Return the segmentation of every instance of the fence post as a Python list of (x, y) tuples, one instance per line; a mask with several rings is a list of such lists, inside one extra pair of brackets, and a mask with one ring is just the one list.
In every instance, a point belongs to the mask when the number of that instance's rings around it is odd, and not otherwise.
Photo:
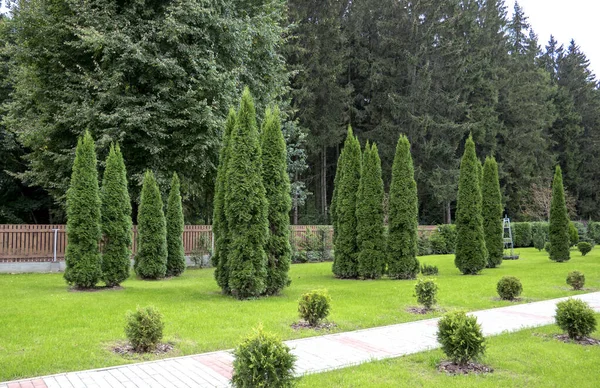
[(57, 260), (57, 238), (58, 230), (60, 229), (53, 229), (54, 233), (54, 237), (53, 252), (53, 262), (56, 262)]

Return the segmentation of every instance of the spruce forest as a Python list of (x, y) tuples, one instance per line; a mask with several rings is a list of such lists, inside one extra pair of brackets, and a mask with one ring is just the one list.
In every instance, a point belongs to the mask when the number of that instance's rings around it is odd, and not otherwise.
[[(239, 181), (216, 179), (225, 132), (244, 135), (229, 108), (237, 108), (245, 86), (253, 96), (257, 122), (247, 124), (254, 146), (261, 141), (281, 145), (281, 139), (268, 137), (268, 129), (280, 126), (286, 141), (288, 177), (267, 177), (273, 186), (291, 188), (291, 204), (283, 201), (270, 211), (273, 226), (286, 217), (273, 211), (288, 210), (292, 224), (336, 224), (358, 230), (358, 241), (335, 241), (340, 252), (374, 248), (373, 244), (384, 237), (364, 219), (357, 225), (345, 225), (345, 218), (331, 220), (331, 205), (344, 143), (350, 144), (345, 162), (368, 170), (369, 180), (343, 174), (340, 184), (355, 187), (354, 195), (361, 197), (370, 192), (385, 203), (394, 203), (390, 194), (398, 139), (409, 144), (417, 191), (418, 221), (423, 224), (455, 223), (461, 160), (468, 143), (468, 154), (486, 164), (481, 190), (498, 197), (498, 187), (485, 183), (498, 175), (504, 211), (514, 220), (547, 220), (555, 165), (560, 165), (569, 219), (600, 219), (600, 87), (585, 55), (574, 40), (564, 46), (549, 36), (537, 36), (517, 2), (498, 0), (247, 0), (239, 1), (161, 0), (72, 2), (67, 0), (20, 0), (0, 22), (0, 223), (61, 223), (67, 219), (67, 192), (79, 136), (94, 142), (98, 161), (104, 161), (116, 151), (123, 154), (128, 182), (118, 180), (124, 168), (99, 162), (99, 176), (115, 176), (115, 186), (130, 189), (135, 224), (146, 170), (155, 174), (147, 179), (146, 195), (165, 198), (181, 196), (185, 223), (207, 223), (242, 235), (241, 225), (226, 223), (225, 194)], [(377, 261), (364, 268), (351, 261), (349, 266), (336, 268), (339, 277), (355, 277), (358, 272), (377, 279), (381, 271)], [(253, 295), (280, 289), (288, 280), (262, 276), (264, 281), (243, 292)], [(484, 203), (483, 229), (495, 229), (500, 208)], [(181, 230), (178, 208), (166, 221), (167, 228)], [(288, 247), (272, 238), (267, 249), (286, 255)], [(375, 200), (360, 211), (385, 217)], [(167, 242), (169, 255), (179, 257), (180, 247)], [(231, 153), (229, 163), (246, 163), (241, 154)], [(396, 275), (411, 278), (415, 262)], [(261, 211), (263, 223), (267, 225), (267, 208), (257, 203)], [(281, 124), (269, 112), (278, 105)], [(412, 209), (415, 201), (409, 196), (402, 206)], [(496, 266), (481, 259), (477, 267)], [(215, 183), (225, 191), (215, 196)], [(179, 272), (176, 261), (167, 270)], [(113, 220), (128, 226), (130, 219)], [(255, 259), (267, 260), (268, 252)]]

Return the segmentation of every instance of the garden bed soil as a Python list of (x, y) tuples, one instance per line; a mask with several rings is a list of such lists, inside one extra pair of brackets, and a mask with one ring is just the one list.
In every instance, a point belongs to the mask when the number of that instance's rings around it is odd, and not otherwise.
[(125, 289), (121, 286), (115, 286), (111, 287), (103, 286), (95, 286), (97, 287), (89, 288), (81, 288), (73, 287), (69, 288), (69, 292), (91, 292), (110, 291), (117, 291)]
[(139, 352), (135, 351), (131, 344), (127, 342), (119, 343), (111, 347), (111, 349), (113, 352), (122, 356), (132, 356), (148, 354), (159, 355), (163, 355), (168, 353), (173, 350), (174, 347), (172, 343), (161, 343), (157, 345), (156, 349), (150, 352)]
[(477, 374), (492, 373), (493, 369), (485, 365), (472, 362), (469, 362), (464, 365), (457, 364), (451, 361), (442, 361), (439, 366), (439, 370), (451, 375)]
[(290, 326), (295, 330), (308, 329), (313, 329), (318, 331), (321, 330), (329, 331), (333, 329), (338, 326), (333, 322), (322, 322), (315, 326), (310, 325), (309, 323), (303, 320), (300, 320), (302, 321), (292, 323)]
[(585, 346), (589, 346), (600, 345), (600, 340), (588, 337), (584, 337), (579, 339), (575, 339), (575, 340), (569, 338), (568, 335), (564, 334), (558, 334), (553, 337), (565, 343), (574, 343)]
[(430, 313), (439, 312), (443, 312), (446, 310), (445, 309), (437, 307), (435, 307), (428, 309), (424, 307), (416, 306), (406, 307), (405, 311), (412, 314), (423, 315)]

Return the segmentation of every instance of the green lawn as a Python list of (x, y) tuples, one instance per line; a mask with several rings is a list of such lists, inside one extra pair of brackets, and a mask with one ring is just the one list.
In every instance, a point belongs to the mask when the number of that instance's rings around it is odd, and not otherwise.
[[(488, 349), (482, 362), (494, 369), (493, 373), (482, 375), (470, 375), (450, 376), (437, 370), (437, 366), (445, 357), (441, 350), (430, 351), (409, 356), (364, 364), (354, 367), (303, 377), (300, 381), (299, 388), (338, 387), (350, 388), (355, 387), (507, 387), (597, 387), (600, 380), (600, 346), (585, 346), (564, 343), (551, 338), (552, 334), (560, 333), (558, 327), (553, 325), (489, 338), (487, 343)], [(593, 336), (600, 337), (600, 332), (595, 332)]]
[[(262, 322), (265, 328), (287, 339), (322, 334), (309, 330), (297, 332), (289, 327), (297, 318), (297, 301), (301, 293), (316, 288), (328, 288), (333, 300), (332, 319), (338, 324), (339, 332), (428, 318), (435, 315), (415, 316), (405, 312), (407, 306), (415, 305), (413, 294), (415, 281), (395, 281), (391, 280), (365, 281), (337, 280), (331, 276), (331, 263), (294, 265), (291, 270), (292, 285), (280, 296), (258, 300), (238, 301), (221, 295), (213, 279), (213, 270), (189, 270), (180, 278), (161, 281), (142, 281), (131, 278), (124, 284), (125, 290), (93, 292), (69, 292), (61, 274), (0, 275), (0, 312), (0, 381), (45, 374), (115, 365), (134, 361), (112, 354), (107, 348), (114, 341), (124, 339), (123, 329), (126, 311), (153, 303), (165, 315), (165, 339), (176, 343), (176, 352), (170, 355), (184, 355), (234, 347), (251, 328)], [(586, 289), (600, 289), (600, 248), (583, 257), (575, 250), (569, 263), (551, 263), (544, 252), (540, 253), (533, 249), (520, 249), (521, 260), (504, 262), (500, 268), (484, 271), (480, 276), (462, 276), (453, 265), (453, 255), (422, 257), (422, 262), (439, 266), (439, 303), (446, 309), (463, 308), (471, 310), (504, 306), (510, 303), (496, 300), (495, 284), (502, 275), (518, 276), (523, 284), (525, 302), (572, 295), (565, 282), (567, 272), (577, 269), (584, 272), (587, 278)]]

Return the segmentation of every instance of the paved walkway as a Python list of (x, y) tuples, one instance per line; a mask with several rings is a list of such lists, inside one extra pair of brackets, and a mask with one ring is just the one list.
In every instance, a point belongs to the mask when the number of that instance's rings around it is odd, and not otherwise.
[[(0, 383), (0, 388), (27, 388), (40, 387), (53, 388), (156, 387), (160, 388), (167, 387), (227, 387), (231, 378), (233, 357), (229, 350), (86, 371), (66, 373), (31, 379)], [(436, 338), (438, 318), (350, 332), (326, 335), (296, 340), (286, 341), (297, 357), (296, 368), (296, 375), (322, 372), (380, 359), (396, 357), (428, 350), (439, 347)], [(567, 298), (544, 301), (473, 312), (478, 319), (486, 336), (499, 334), (506, 331), (514, 331), (526, 328), (553, 324), (556, 303)], [(600, 292), (575, 296), (590, 304), (596, 311), (600, 313)]]

